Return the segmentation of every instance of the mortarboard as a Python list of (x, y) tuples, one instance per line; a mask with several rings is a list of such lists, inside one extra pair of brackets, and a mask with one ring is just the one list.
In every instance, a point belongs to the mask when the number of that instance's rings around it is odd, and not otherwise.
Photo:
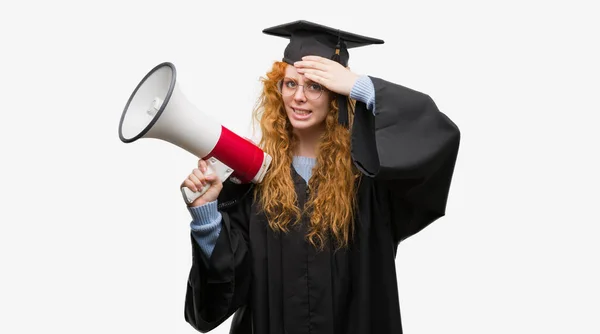
[[(295, 62), (301, 60), (303, 56), (310, 55), (314, 55), (323, 57), (334, 60), (346, 67), (348, 63), (349, 56), (348, 49), (358, 47), (374, 44), (383, 44), (384, 40), (363, 36), (303, 20), (296, 21), (264, 29), (263, 33), (275, 36), (289, 39), (290, 41), (284, 51), (283, 61), (291, 65)], [(346, 97), (342, 95), (338, 95), (339, 115), (339, 121), (341, 125), (348, 126), (348, 119), (347, 102)]]

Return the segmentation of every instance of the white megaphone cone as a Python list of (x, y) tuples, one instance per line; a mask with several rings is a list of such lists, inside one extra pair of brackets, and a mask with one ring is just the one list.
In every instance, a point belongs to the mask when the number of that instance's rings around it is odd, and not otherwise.
[[(154, 67), (140, 82), (131, 95), (125, 107), (120, 120), (119, 129), (119, 138), (125, 143), (130, 143), (142, 138), (153, 138), (166, 141), (187, 151), (199, 158), (206, 160), (209, 167), (207, 174), (216, 173), (223, 182), (233, 173), (238, 182), (246, 183), (250, 182), (257, 183), (261, 182), (271, 162), (271, 157), (251, 142), (239, 136), (206, 115), (189, 102), (181, 92), (176, 82), (176, 69), (172, 63), (166, 62)], [(207, 185), (196, 193), (185, 187), (181, 188), (184, 198), (188, 204), (206, 192), (211, 185)]]

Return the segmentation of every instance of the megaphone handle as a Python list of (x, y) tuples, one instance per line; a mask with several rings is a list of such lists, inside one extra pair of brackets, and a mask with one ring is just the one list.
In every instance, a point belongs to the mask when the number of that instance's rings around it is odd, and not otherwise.
[[(217, 174), (222, 183), (233, 173), (233, 170), (215, 158), (214, 157), (207, 160), (207, 170), (205, 173), (205, 175)], [(191, 191), (188, 187), (182, 187), (181, 191), (185, 201), (187, 204), (191, 204), (195, 200), (201, 196), (212, 186), (208, 184), (196, 192)]]

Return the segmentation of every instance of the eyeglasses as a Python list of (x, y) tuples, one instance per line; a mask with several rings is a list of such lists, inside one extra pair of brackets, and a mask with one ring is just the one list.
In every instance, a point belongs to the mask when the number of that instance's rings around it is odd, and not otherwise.
[(284, 96), (291, 96), (295, 94), (298, 87), (302, 86), (304, 94), (307, 99), (314, 100), (319, 98), (323, 94), (321, 93), (326, 89), (318, 83), (309, 82), (304, 85), (299, 85), (295, 80), (288, 78), (284, 78), (278, 82), (277, 86), (280, 93)]

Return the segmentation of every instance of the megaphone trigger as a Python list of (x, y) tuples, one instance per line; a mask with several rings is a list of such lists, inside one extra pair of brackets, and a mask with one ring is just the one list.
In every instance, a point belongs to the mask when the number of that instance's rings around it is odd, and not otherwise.
[[(216, 174), (222, 183), (233, 173), (233, 169), (229, 167), (215, 158), (212, 157), (207, 160), (207, 169), (205, 175), (209, 175)], [(187, 204), (191, 204), (195, 200), (201, 196), (212, 186), (208, 184), (195, 193), (187, 187), (182, 187), (181, 191), (185, 201)]]

